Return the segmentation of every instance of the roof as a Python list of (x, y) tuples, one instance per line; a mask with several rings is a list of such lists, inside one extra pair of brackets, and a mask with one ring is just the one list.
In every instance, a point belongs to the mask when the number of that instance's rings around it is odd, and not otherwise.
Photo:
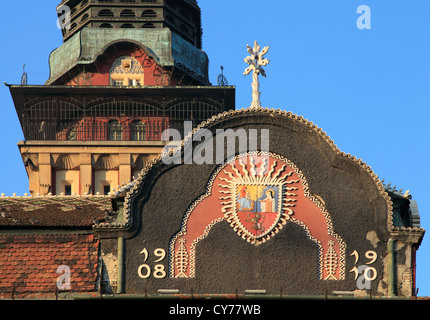
[(90, 229), (95, 222), (104, 221), (107, 219), (107, 212), (112, 209), (111, 198), (107, 196), (26, 196), (23, 197), (17, 196), (8, 197), (2, 196), (0, 199), (0, 236), (2, 230), (14, 228), (69, 228)]
[(57, 236), (47, 235), (25, 236), (0, 236), (0, 294), (10, 293), (14, 291), (17, 295), (27, 292), (56, 292), (56, 283), (60, 276), (70, 271), (70, 290), (83, 292), (95, 290), (97, 283), (98, 258), (99, 241), (95, 239), (94, 235), (79, 235)]
[(209, 60), (207, 56), (204, 52), (183, 39), (167, 28), (145, 28), (141, 29), (127, 28), (120, 29), (94, 28), (84, 28), (69, 39), (58, 48), (52, 51), (49, 58), (50, 72), (50, 77), (46, 84), (52, 84), (59, 78), (77, 65), (86, 65), (94, 63), (99, 56), (110, 46), (115, 43), (122, 42), (130, 42), (135, 43), (145, 49), (149, 55), (160, 65), (164, 67), (170, 67), (177, 66), (190, 75), (203, 83), (209, 83), (208, 72), (208, 66)]

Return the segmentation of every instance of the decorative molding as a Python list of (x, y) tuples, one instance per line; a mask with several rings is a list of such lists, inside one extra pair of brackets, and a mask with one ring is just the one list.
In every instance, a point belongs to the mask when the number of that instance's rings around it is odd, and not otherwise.
[(119, 166), (118, 162), (114, 160), (112, 156), (108, 154), (102, 154), (98, 156), (94, 166), (96, 169), (105, 170), (115, 170), (119, 168)]
[(59, 170), (73, 170), (78, 168), (80, 166), (74, 162), (72, 158), (69, 154), (60, 154), (55, 162), (54, 167), (55, 168)]

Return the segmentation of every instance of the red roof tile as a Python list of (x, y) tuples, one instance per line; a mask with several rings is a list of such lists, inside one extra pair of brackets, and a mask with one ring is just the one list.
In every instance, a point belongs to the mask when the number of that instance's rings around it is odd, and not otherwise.
[(75, 292), (92, 291), (96, 290), (96, 284), (98, 265), (98, 259), (99, 241), (92, 235), (69, 235), (65, 236), (45, 235), (38, 235), (34, 236), (18, 236), (14, 237), (6, 236), (0, 236), (0, 293), (11, 292), (13, 284), (17, 293), (30, 292), (55, 292), (57, 281), (64, 273), (57, 273), (58, 267), (63, 265), (70, 268), (70, 280), (71, 290)]

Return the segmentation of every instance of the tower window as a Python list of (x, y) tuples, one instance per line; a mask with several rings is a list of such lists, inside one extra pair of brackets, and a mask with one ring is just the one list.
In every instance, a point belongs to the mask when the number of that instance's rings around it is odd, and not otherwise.
[(125, 18), (132, 18), (136, 17), (135, 13), (133, 13), (135, 12), (129, 9), (125, 9), (127, 10), (123, 10), (120, 14), (120, 17)]
[(157, 15), (155, 11), (153, 10), (145, 10), (144, 12), (143, 10), (142, 17), (146, 18), (150, 18), (157, 17)]
[(121, 141), (122, 139), (122, 132), (123, 128), (119, 121), (117, 120), (111, 120), (108, 124), (108, 140), (113, 141)]
[(138, 120), (134, 120), (130, 125), (131, 140), (134, 141), (144, 141), (145, 139), (145, 126), (142, 121)]
[(107, 23), (103, 23), (98, 27), (101, 28), (113, 28), (113, 26), (111, 24)]
[(88, 16), (90, 15), (87, 14), (83, 15), (83, 16), (81, 20), (81, 22), (82, 22), (88, 19), (90, 17)]
[(114, 15), (112, 11), (107, 9), (104, 9), (102, 10), (98, 13), (99, 18), (100, 17), (114, 17)]
[(123, 28), (135, 28), (133, 25), (128, 23), (129, 24), (124, 24), (120, 27)]
[(156, 28), (156, 26), (154, 24), (150, 23), (146, 23), (141, 27), (144, 28)]

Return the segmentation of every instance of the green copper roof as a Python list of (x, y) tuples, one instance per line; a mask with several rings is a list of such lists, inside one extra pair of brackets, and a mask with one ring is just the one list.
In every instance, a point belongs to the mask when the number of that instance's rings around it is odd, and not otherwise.
[(151, 57), (159, 64), (164, 67), (176, 66), (189, 74), (203, 83), (209, 83), (208, 76), (208, 57), (205, 53), (166, 28), (142, 29), (106, 29), (84, 28), (61, 46), (53, 51), (50, 55), (49, 61), (50, 69), (50, 77), (46, 84), (51, 84), (68, 71), (77, 65), (92, 64), (108, 47), (117, 42), (132, 42), (137, 44), (146, 50)]

